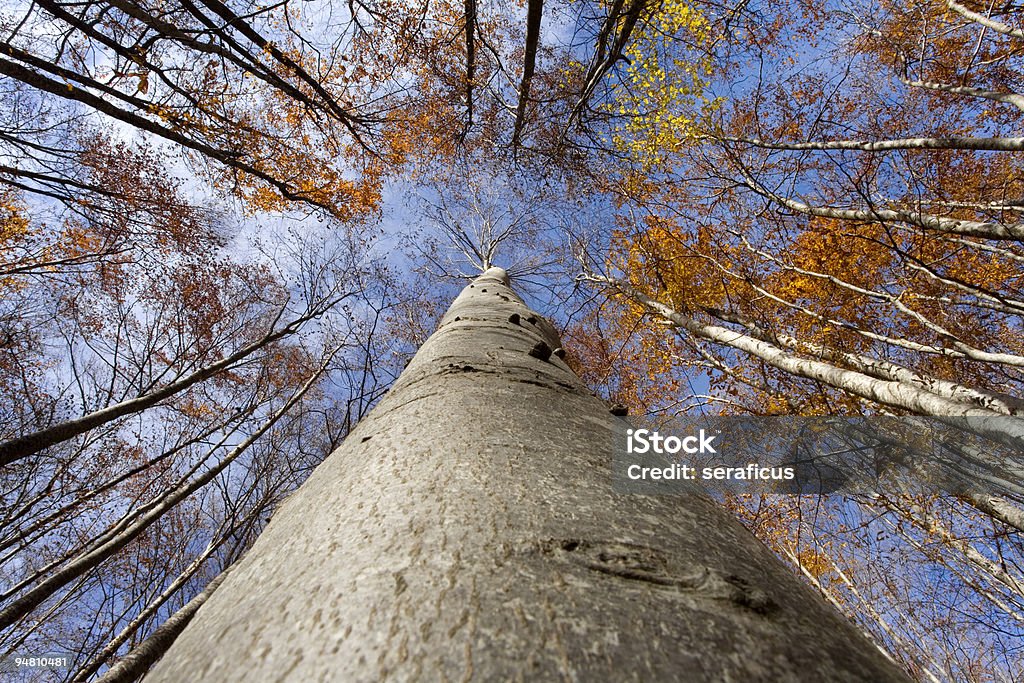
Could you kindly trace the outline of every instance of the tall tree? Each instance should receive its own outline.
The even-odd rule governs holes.
[[[764,680],[898,681],[904,674],[792,574],[724,510],[696,491],[680,498],[615,494],[605,466],[626,425],[564,365],[557,331],[512,293],[505,270],[492,267],[466,287],[386,397],[278,512],[255,545],[202,606],[147,681],[346,678],[351,679],[478,678],[484,680],[577,678],[600,679],[611,670],[630,680],[665,680],[685,674],[689,680]]]

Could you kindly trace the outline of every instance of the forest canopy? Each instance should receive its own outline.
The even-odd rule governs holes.
[[[1024,441],[1024,4],[944,0],[754,1],[627,0],[408,2],[366,0],[257,3],[224,0],[33,0],[0,9],[0,657],[30,648],[71,654],[65,680],[134,680],[153,660],[126,655],[152,652],[159,635],[247,549],[277,507],[385,393],[466,279],[500,264],[522,294],[561,330],[571,366],[599,394],[651,426],[689,415],[810,416],[970,419],[983,436],[1017,449]],[[968,448],[946,461],[886,479],[871,493],[824,496],[726,496],[721,502],[918,681],[1005,681],[1024,670],[1024,474],[1018,461],[998,463]],[[937,466],[968,482],[954,491],[930,486]]]

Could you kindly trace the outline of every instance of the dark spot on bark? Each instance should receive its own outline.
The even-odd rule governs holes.
[[[532,325],[535,325],[537,322],[537,318],[533,316],[529,316],[526,321]]]
[[[547,378],[543,381],[539,379],[533,379],[510,377],[510,381],[535,386],[547,388],[551,388],[554,386],[560,387],[576,394],[577,388],[569,383]]]
[[[539,359],[546,362],[550,357],[552,352],[551,348],[544,342],[540,341],[533,346],[528,353],[531,356]]]
[[[609,411],[612,415],[617,416],[627,416],[629,412],[628,406],[620,403],[614,403],[609,407]]]
[[[512,313],[508,318],[508,322],[516,325],[520,325],[520,315],[517,313]]]
[[[482,293],[486,293],[488,290],[486,288],[482,288],[481,291]]]
[[[566,354],[565,348],[558,347],[553,350],[553,354],[560,359],[565,358]]]
[[[746,580],[733,574],[723,574],[722,580],[736,589],[728,597],[735,604],[765,615],[772,613],[778,608],[777,604],[764,592],[752,585]]]
[[[365,443],[366,442],[372,438],[372,435],[368,436],[366,436],[361,439],[361,443]]]
[[[561,543],[561,548],[568,552],[572,552],[576,550],[580,545],[580,541],[573,539],[563,540]]]
[[[461,320],[461,317],[457,316],[454,318],[454,322],[457,322]]]

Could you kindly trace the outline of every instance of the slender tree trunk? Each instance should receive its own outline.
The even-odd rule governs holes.
[[[1024,420],[1014,416],[1005,415],[992,409],[951,399],[915,383],[879,378],[813,358],[804,358],[792,351],[750,335],[720,325],[706,324],[687,316],[648,296],[627,282],[593,274],[589,279],[603,283],[647,309],[650,313],[664,319],[671,325],[715,344],[734,348],[792,375],[813,380],[882,405],[898,408],[922,416],[961,418],[971,418],[969,425],[971,431],[1015,448],[1024,440]],[[954,421],[957,426],[966,424]]]
[[[504,270],[492,268],[464,290],[388,395],[278,511],[258,541],[196,615],[146,681],[505,680],[876,681],[907,680],[882,653],[794,575],[728,513],[703,495],[651,496],[616,494],[609,469],[612,444],[624,427],[551,350],[560,346],[555,330],[511,293]]]
[[[178,379],[171,383],[138,396],[89,413],[79,418],[65,421],[32,433],[0,443],[0,466],[4,466],[38,453],[46,448],[78,436],[121,417],[141,412],[199,383],[211,378],[273,343],[297,332],[304,323],[321,314],[328,306],[318,306],[316,309],[280,328],[276,327],[276,318],[272,330],[258,340],[245,346],[229,356]],[[329,305],[335,305],[350,295],[335,298]]]
[[[1024,509],[1002,497],[994,496],[981,492],[970,491],[962,495],[963,499],[976,508],[997,520],[1024,533]]]

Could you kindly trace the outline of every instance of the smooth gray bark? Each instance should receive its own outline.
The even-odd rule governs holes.
[[[146,679],[148,683],[191,681],[561,680],[812,681],[906,681],[880,651],[791,572],[727,512],[702,495],[652,496],[616,494],[611,483],[611,445],[624,427],[555,354],[544,360],[544,350],[560,346],[555,330],[511,293],[503,270],[492,268],[463,291],[387,396],[278,511],[267,528]]]

